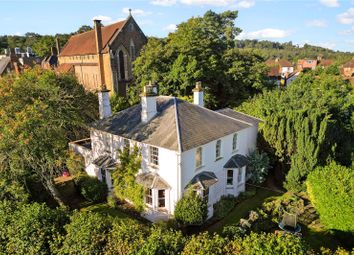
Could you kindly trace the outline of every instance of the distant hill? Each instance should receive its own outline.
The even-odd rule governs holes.
[[[256,40],[237,40],[237,47],[240,48],[250,49],[248,48],[256,49],[261,52],[266,59],[273,58],[277,57],[282,59],[286,59],[292,62],[296,63],[298,59],[308,58],[315,59],[320,56],[324,59],[330,59],[334,60],[334,63],[341,64],[348,61],[354,57],[354,52],[346,52],[336,51],[328,49],[321,47],[306,44],[301,47],[290,42],[281,43],[264,40],[260,41]]]

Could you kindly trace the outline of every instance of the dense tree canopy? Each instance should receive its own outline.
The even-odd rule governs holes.
[[[321,221],[327,228],[344,231],[348,231],[354,233],[354,213],[353,209],[354,199],[354,169],[341,166],[335,163],[333,163],[327,166],[316,168],[313,172],[309,174],[307,181],[307,190],[311,200],[319,214]]]
[[[69,75],[57,75],[53,72],[36,69],[24,73],[21,77],[15,79],[10,76],[0,81],[0,174],[1,178],[24,183],[29,176],[35,176],[55,197],[56,193],[51,179],[60,172],[64,164],[69,141],[81,138],[88,133],[83,132],[87,124],[97,117],[97,101],[95,96],[87,93],[81,85],[77,83],[76,79]]]
[[[338,75],[334,75],[331,71],[320,70],[303,74],[284,91],[277,90],[265,92],[261,95],[242,105],[239,109],[243,111],[263,119],[264,123],[259,130],[267,145],[267,149],[286,165],[290,165],[290,170],[286,178],[286,188],[291,189],[304,189],[304,182],[308,173],[312,171],[316,166],[325,164],[328,160],[333,159],[347,165],[351,163],[351,155],[353,148],[353,124],[352,120],[353,106],[351,99],[351,86]]]
[[[150,38],[147,45],[143,49],[140,55],[134,63],[134,73],[138,83],[143,86],[151,80],[159,84],[159,94],[181,96],[190,95],[196,81],[202,81],[206,91],[206,102],[208,107],[221,107],[229,104],[235,105],[264,88],[263,79],[266,69],[261,56],[252,50],[235,49],[235,38],[241,30],[233,24],[237,16],[237,11],[228,11],[218,14],[208,10],[203,17],[194,17],[178,25],[176,32],[172,33],[165,39]]]

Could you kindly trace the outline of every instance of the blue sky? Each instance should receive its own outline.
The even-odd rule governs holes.
[[[27,32],[33,32],[44,34],[66,33],[76,31],[81,25],[86,24],[92,25],[92,18],[100,15],[105,25],[127,17],[129,8],[133,9],[133,15],[146,35],[163,37],[173,30],[175,26],[193,16],[203,15],[206,11],[210,9],[216,12],[221,12],[225,10],[239,10],[239,16],[236,20],[236,25],[244,31],[239,38],[264,39],[283,42],[291,41],[295,44],[302,45],[308,43],[334,49],[354,52],[354,0],[114,0],[93,0],[89,1],[77,0],[72,1],[66,0],[14,0],[10,1],[0,0],[0,34],[23,34]]]

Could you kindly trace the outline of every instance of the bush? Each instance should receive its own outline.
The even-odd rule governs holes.
[[[68,220],[68,219],[63,211],[55,209],[51,209],[44,204],[32,203],[34,204],[18,204],[15,206],[1,203],[0,208],[0,225],[1,229],[0,233],[0,242],[2,254],[53,254],[53,241],[64,232],[63,227]],[[5,211],[7,215],[2,215]],[[6,206],[3,209],[1,205]]]
[[[92,202],[99,202],[105,200],[107,196],[108,191],[107,186],[106,184],[98,180],[97,178],[84,175],[85,176],[80,176],[76,178],[75,182],[78,187],[80,192],[85,199]]]
[[[102,254],[104,250],[107,240],[108,234],[111,228],[111,222],[107,216],[92,212],[75,212],[70,219],[71,222],[65,226],[66,233],[67,232],[66,236],[62,236],[63,242],[62,246],[58,253],[61,254],[78,254],[85,255],[98,254]]]
[[[354,232],[354,214],[353,210],[354,200],[354,170],[334,163],[329,164],[331,165],[316,168],[308,177],[307,182],[307,189],[310,199],[320,216],[321,223],[325,225],[328,228],[337,230]]]
[[[266,153],[255,150],[248,156],[248,159],[250,163],[249,168],[250,168],[251,176],[251,181],[256,184],[260,184],[264,182],[265,181],[268,174],[269,164],[269,158],[267,154]]]
[[[228,225],[224,227],[222,231],[222,236],[225,237],[231,238],[240,237],[244,236],[246,233],[246,231],[242,228],[240,226],[232,225]]]
[[[245,238],[238,237],[228,243],[226,247],[226,254],[232,255],[245,254],[274,254],[291,255],[295,254],[299,255],[304,254],[309,254],[309,249],[305,243],[299,237],[292,235],[282,235],[270,233],[269,234],[261,233],[251,233],[251,234],[244,237]]]
[[[69,171],[72,176],[77,176],[81,174],[85,174],[85,165],[83,157],[73,152],[70,152],[66,161],[66,165]]]
[[[112,108],[112,112],[115,113],[116,113],[125,109],[129,107],[130,106],[128,101],[127,101],[126,97],[119,96],[117,95],[113,95],[110,99],[110,103]]]
[[[236,203],[236,201],[235,197],[228,195],[230,196],[222,196],[220,200],[216,203],[213,205],[214,209],[214,214],[215,218],[220,219],[224,218],[234,207]]]
[[[225,254],[224,251],[224,247],[226,244],[226,239],[223,238],[216,234],[212,235],[214,236],[209,236],[208,232],[204,232],[196,236],[192,236],[192,237],[186,244],[183,250],[182,255],[212,255]]]
[[[202,224],[207,218],[208,210],[207,206],[207,202],[205,201],[198,195],[194,192],[190,190],[188,190],[184,196],[178,201],[176,205],[174,214],[176,219],[179,223],[187,225]]]

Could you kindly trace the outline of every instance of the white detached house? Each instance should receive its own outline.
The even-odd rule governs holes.
[[[124,147],[137,145],[141,151],[142,159],[141,170],[135,179],[145,187],[145,201],[147,209],[143,216],[153,221],[160,219],[166,219],[173,214],[177,202],[183,195],[187,187],[191,186],[208,201],[209,217],[213,215],[213,205],[224,195],[229,195],[237,196],[245,190],[247,160],[246,155],[256,149],[256,144],[259,119],[250,116],[227,108],[215,112],[204,107],[203,100],[203,89],[198,82],[194,91],[194,104],[182,100],[175,97],[163,96],[157,96],[156,89],[153,85],[145,86],[141,99],[141,104],[136,105],[112,115],[110,110],[108,92],[103,91],[99,94],[101,119],[92,124],[90,138],[70,143],[70,147],[85,158],[86,170],[89,175],[94,176],[107,183],[108,187],[112,188],[110,171],[118,163],[118,150]]]

